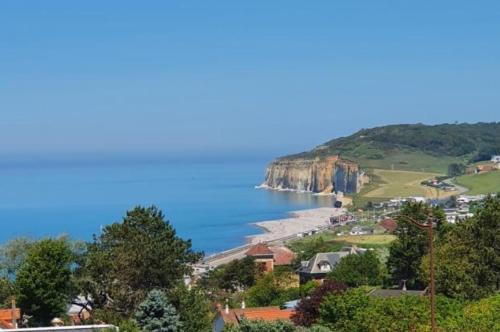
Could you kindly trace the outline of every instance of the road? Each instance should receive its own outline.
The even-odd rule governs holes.
[[[235,248],[206,257],[204,258],[203,263],[213,268],[221,265],[226,264],[234,260],[244,258],[245,254],[252,245],[253,244],[246,244],[246,245]],[[281,245],[288,241],[293,239],[297,239],[297,235],[295,234],[278,238],[268,242],[263,242],[269,245]],[[316,227],[315,230],[322,232],[328,229],[328,227]]]

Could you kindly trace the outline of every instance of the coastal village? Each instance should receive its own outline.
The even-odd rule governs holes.
[[[500,1],[36,1],[2,0],[0,10],[0,332],[500,332]]]
[[[295,253],[285,245],[290,242],[323,237],[325,233],[332,234],[338,242],[347,244],[337,251],[316,253],[307,260],[301,261],[300,267],[295,270],[296,277],[294,281],[297,287],[311,281],[322,283],[328,274],[333,271],[342,258],[351,255],[361,255],[368,251],[378,250],[368,245],[379,237],[390,238],[398,225],[394,217],[405,203],[439,204],[434,200],[428,200],[423,197],[393,198],[377,204],[370,211],[358,211],[353,213],[344,208],[324,208],[292,213],[292,218],[276,221],[264,222],[257,224],[266,230],[266,234],[250,237],[248,245],[222,253],[206,257],[203,264],[197,265],[195,279],[186,279],[187,284],[194,282],[208,271],[217,267],[219,263],[251,256],[264,274],[272,272],[274,268],[293,265]],[[220,332],[229,324],[238,324],[243,320],[262,320],[267,321],[290,320],[300,299],[294,299],[284,303],[281,307],[276,306],[247,308],[243,300],[239,308],[230,309],[227,304],[219,306],[219,313],[214,323],[213,331]],[[439,202],[445,213],[446,221],[453,224],[474,216],[471,207],[485,199],[487,195],[462,195]],[[428,289],[420,290],[408,290],[403,283],[399,288],[384,289],[374,288],[369,291],[369,295],[375,297],[422,296],[428,294]],[[356,244],[361,243],[361,248]]]
[[[299,290],[305,287],[316,287],[330,282],[330,276],[347,257],[361,257],[374,253],[384,261],[387,261],[389,245],[397,238],[394,234],[398,226],[398,216],[404,207],[411,204],[441,208],[444,214],[444,220],[450,224],[460,223],[474,217],[476,210],[489,195],[484,194],[470,195],[463,193],[456,196],[451,195],[438,199],[421,196],[396,197],[368,204],[363,208],[355,208],[346,204],[343,193],[338,193],[339,200],[332,196],[332,206],[291,212],[288,218],[258,222],[254,225],[264,231],[260,234],[249,236],[245,245],[222,252],[206,256],[199,262],[191,265],[193,273],[184,277],[184,284],[190,289],[212,282],[220,283],[222,277],[213,277],[217,271],[224,271],[230,266],[249,259],[253,267],[261,280],[265,280],[266,276],[270,276],[270,281],[280,275],[287,275],[285,285],[278,286],[283,289]],[[261,305],[253,299],[248,299],[243,284],[229,285],[230,291],[213,294],[216,308],[211,329],[215,332],[222,332],[249,321],[264,322],[273,322],[292,321],[296,315],[302,296],[300,292],[296,296],[290,295],[271,305]],[[65,321],[56,317],[50,322],[55,328],[47,330],[90,331],[116,329],[114,325],[100,323],[96,325],[80,325],[91,317],[92,299],[80,296],[68,303]],[[422,297],[429,295],[429,288],[408,288],[405,280],[400,280],[400,283],[381,288],[374,286],[366,288],[366,294],[372,298],[398,298],[403,296]],[[19,309],[13,301],[12,308],[0,310],[0,329],[15,330],[22,320]],[[467,174],[483,174],[489,172],[499,172],[500,156],[493,156],[491,162],[476,167]],[[442,182],[448,180],[431,179],[422,182],[422,186],[434,186],[444,191],[459,192],[452,182]],[[39,330],[34,328],[20,330],[33,331]],[[496,197],[493,192],[488,197]]]
[[[260,222],[255,225],[263,229],[265,233],[249,237],[247,245],[221,253],[206,257],[203,264],[197,265],[195,279],[186,279],[187,283],[194,282],[204,274],[213,269],[232,260],[251,256],[264,274],[272,272],[275,267],[292,266],[296,253],[290,249],[294,241],[312,241],[319,238],[330,238],[338,243],[344,244],[338,251],[317,252],[300,263],[299,267],[294,270],[296,277],[294,281],[298,287],[311,281],[322,283],[328,273],[332,272],[343,257],[350,255],[361,255],[368,251],[376,250],[383,254],[385,250],[376,239],[387,239],[385,245],[389,244],[397,225],[396,219],[401,208],[408,203],[426,204],[430,206],[439,206],[443,210],[446,222],[453,224],[473,217],[475,208],[486,198],[487,194],[470,195],[464,194],[464,190],[450,181],[450,177],[441,177],[423,181],[421,185],[435,188],[444,192],[460,193],[456,196],[447,194],[443,199],[429,198],[421,196],[397,197],[371,204],[364,209],[350,209],[343,207],[341,201],[334,202],[335,208],[323,208],[292,212],[287,219]],[[219,313],[214,323],[213,331],[220,332],[229,324],[238,324],[243,320],[262,320],[267,321],[290,320],[301,299],[292,299],[278,306],[247,308],[242,300],[240,307],[230,309],[227,303],[219,306]],[[428,294],[428,289],[418,290],[408,290],[404,282],[394,288],[386,289],[374,288],[369,291],[369,295],[376,297],[423,296]],[[500,172],[500,156],[492,156],[491,161],[466,168],[466,175]],[[375,243],[375,247],[370,247],[370,243]]]

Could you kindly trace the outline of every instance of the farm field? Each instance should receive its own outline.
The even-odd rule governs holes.
[[[396,197],[423,196],[429,198],[435,198],[444,197],[445,193],[434,188],[423,186],[420,183],[439,174],[427,172],[403,171],[376,169],[372,171],[378,179],[378,187],[363,194],[364,197],[369,198],[391,198]]]
[[[480,174],[466,175],[458,177],[455,181],[456,183],[469,189],[466,194],[471,195],[484,194],[500,192],[500,170]]]

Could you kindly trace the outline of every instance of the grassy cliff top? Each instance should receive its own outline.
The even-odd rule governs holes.
[[[375,168],[443,172],[450,163],[455,162],[465,163],[488,159],[491,155],[500,153],[500,121],[491,123],[426,125],[422,124],[411,124],[391,125],[361,130],[349,136],[331,140],[317,147],[310,151],[283,157],[279,159],[316,158],[339,154],[343,157],[358,162],[363,168]]]

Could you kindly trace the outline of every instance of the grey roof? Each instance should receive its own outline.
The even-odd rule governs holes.
[[[393,289],[374,289],[368,294],[371,296],[387,298],[388,297],[398,297],[404,295],[418,296],[422,296],[426,294],[426,290],[413,290]]]
[[[318,253],[308,261],[303,261],[301,266],[298,271],[299,273],[320,274],[326,273],[320,270],[320,263],[327,263],[331,266],[332,270],[336,264],[344,257],[351,254],[356,254],[365,253],[366,249],[354,247],[345,247],[341,249],[341,251],[336,252]]]
[[[308,261],[307,265],[301,267],[299,271],[300,272],[315,274],[325,273],[325,271],[321,271],[319,265],[323,262],[327,262],[333,268],[341,259],[341,258],[346,256],[350,254],[350,253],[346,251],[344,252],[340,252],[318,253],[312,258]]]

